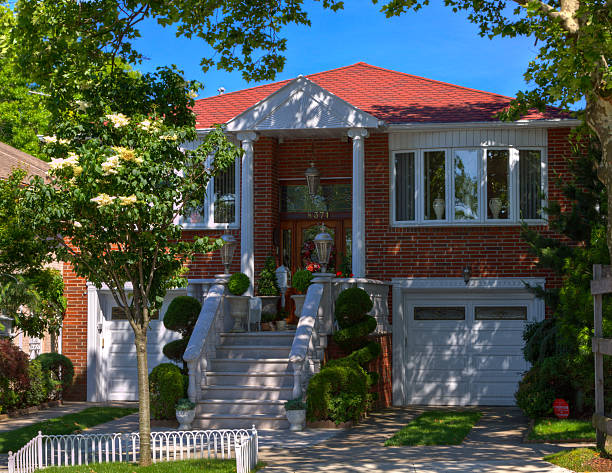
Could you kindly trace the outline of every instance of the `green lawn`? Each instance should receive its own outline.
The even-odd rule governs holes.
[[[590,421],[571,419],[548,419],[541,419],[536,421],[532,430],[527,437],[529,441],[541,442],[552,441],[550,442],[561,441],[596,441],[596,433]]]
[[[578,449],[564,451],[549,455],[544,457],[544,460],[559,466],[570,470],[576,472],[609,471],[609,468],[604,466],[602,470],[598,466],[593,465],[593,461],[599,458],[600,454],[597,450],[589,448],[580,448]]]
[[[131,463],[118,463],[92,464],[84,466],[62,467],[50,467],[43,470],[46,473],[199,473],[203,472],[210,473],[236,473],[236,463],[235,459],[226,460],[204,459],[198,459],[196,460],[187,460],[156,463],[148,467],[140,467]]]
[[[385,442],[385,446],[404,446],[427,445],[456,445],[461,444],[463,440],[481,416],[481,412],[453,411],[431,411],[422,414],[395,434]]]
[[[107,407],[90,407],[79,412],[48,420],[17,429],[12,431],[0,433],[0,453],[7,453],[11,451],[15,452],[37,435],[40,430],[43,434],[54,435],[69,434],[75,431],[84,429],[122,417],[137,412],[137,409],[131,408]]]

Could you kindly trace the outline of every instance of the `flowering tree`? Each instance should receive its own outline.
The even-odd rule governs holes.
[[[154,76],[121,75],[116,78],[117,83],[102,95],[100,84],[85,92],[82,100],[57,126],[57,136],[47,137],[47,149],[52,158],[48,184],[41,179],[34,180],[24,192],[29,214],[27,219],[41,240],[52,240],[57,257],[71,264],[75,273],[99,287],[107,285],[117,305],[124,309],[135,336],[138,374],[138,391],[140,414],[141,464],[150,464],[150,417],[147,357],[147,331],[152,313],[160,308],[167,289],[182,285],[186,264],[194,253],[209,252],[219,247],[222,241],[183,235],[179,220],[198,210],[204,200],[208,181],[216,172],[229,166],[239,155],[239,150],[227,140],[220,129],[210,131],[196,150],[183,150],[179,145],[196,141],[193,113],[189,109],[191,84],[186,82],[175,72],[164,70]]]

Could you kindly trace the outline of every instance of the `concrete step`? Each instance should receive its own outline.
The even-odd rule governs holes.
[[[270,387],[293,386],[293,373],[272,373],[260,372],[238,373],[240,372],[206,371],[207,381],[208,385],[243,386],[268,386]]]
[[[202,400],[215,399],[246,399],[269,400],[287,400],[292,398],[292,387],[249,386],[214,385],[210,385],[203,389],[202,396]]]
[[[284,406],[285,400],[270,400],[248,399],[208,399],[199,402],[196,409],[196,416],[210,414],[223,415],[227,414],[236,415],[248,415],[263,414],[279,416],[285,414]]]
[[[251,428],[254,424],[257,429],[288,429],[289,425],[285,415],[268,415],[264,414],[256,415],[216,415],[205,415],[197,416],[193,424],[193,428],[198,429],[235,429],[242,428],[246,429]]]
[[[264,372],[268,373],[275,372],[292,372],[292,371],[287,358],[271,359],[248,358],[238,359],[215,358],[211,360],[211,370],[221,372],[238,372],[242,373],[259,372]]]
[[[255,332],[233,333],[220,333],[220,344],[223,346],[232,346],[236,345],[241,346],[253,345],[260,346],[291,346],[295,335],[295,331],[281,331],[277,332]]]
[[[281,358],[288,358],[291,347],[289,346],[266,346],[244,345],[238,345],[224,346],[222,345],[217,347],[216,352],[218,358],[230,358],[234,359],[255,358],[263,359],[268,358],[276,359]]]

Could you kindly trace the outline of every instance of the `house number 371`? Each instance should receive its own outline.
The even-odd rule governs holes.
[[[329,212],[318,211],[316,212],[309,212],[308,214],[308,218],[321,219],[325,218],[329,218]]]

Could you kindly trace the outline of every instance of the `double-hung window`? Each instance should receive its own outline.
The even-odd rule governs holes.
[[[199,211],[193,213],[182,221],[182,227],[189,229],[224,228],[237,228],[239,223],[239,209],[240,163],[236,159],[236,163],[217,175],[209,181],[207,188],[206,196],[202,206]]]
[[[423,224],[428,225],[451,224],[500,224],[524,221],[541,222],[544,217],[542,212],[545,205],[546,165],[544,150],[540,148],[486,147],[470,148],[421,149],[392,152],[392,218],[395,225]]]

